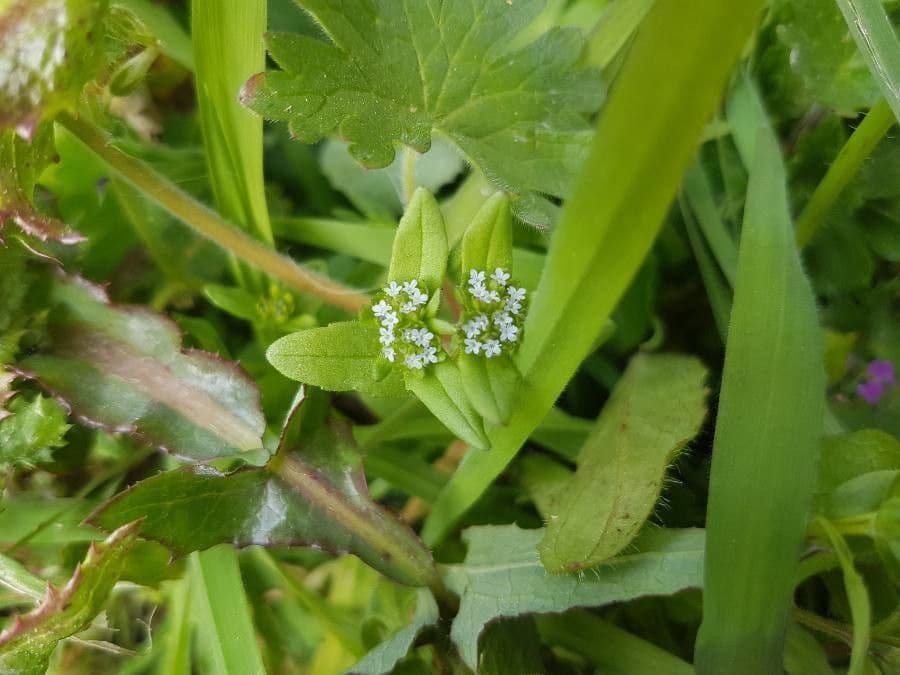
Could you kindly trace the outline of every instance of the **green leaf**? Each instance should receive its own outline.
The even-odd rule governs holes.
[[[756,124],[756,139],[743,139],[742,154],[752,162],[716,429],[707,522],[706,590],[704,596],[704,619],[698,639],[696,662],[699,674],[775,672],[782,667],[784,638],[799,553],[814,487],[823,417],[824,389],[823,346],[814,299],[795,248],[786,194],[786,176],[776,140],[762,116]]]
[[[878,429],[866,429],[860,431],[830,436],[823,439],[820,459],[817,494],[827,495],[840,485],[857,476],[870,472],[888,470],[900,470],[900,442],[894,436]]]
[[[411,375],[406,378],[407,388],[450,430],[462,440],[476,448],[487,448],[488,444],[481,418],[468,398],[461,371],[454,363],[446,361],[436,365],[422,376]]]
[[[138,524],[128,524],[113,532],[103,543],[92,543],[87,555],[63,588],[56,589],[49,585],[41,604],[28,614],[17,616],[0,634],[0,672],[22,675],[42,675],[47,669],[50,657],[58,642],[87,628],[96,615],[101,611],[108,595],[122,572],[126,556],[136,541]]]
[[[9,417],[0,412],[0,466],[19,463],[30,464],[49,458],[43,453],[48,449],[62,446],[64,437],[69,427],[66,411],[52,399],[38,395],[30,400],[23,396],[15,397],[8,406]]]
[[[506,675],[510,673],[544,673],[542,642],[533,618],[528,616],[491,622],[481,636],[478,670],[479,675]]]
[[[388,276],[389,281],[403,282],[417,279],[429,294],[438,293],[442,285],[447,264],[448,248],[446,229],[440,209],[432,194],[424,188],[419,188],[414,194],[401,219],[395,236]]]
[[[668,675],[692,675],[693,671],[691,665],[663,649],[584,610],[575,610],[559,616],[550,615],[538,617],[538,627],[541,635],[546,642],[585,655],[605,675],[638,675],[642,673],[658,673]]]
[[[837,0],[837,4],[843,14],[846,23],[863,59],[876,79],[879,86],[899,123],[900,121],[900,42],[882,3],[877,0]]]
[[[269,52],[282,69],[253,77],[244,87],[243,101],[266,118],[289,121],[292,135],[310,144],[336,131],[350,144],[350,152],[368,168],[386,167],[394,160],[397,145],[404,144],[422,153],[430,147],[433,134],[447,138],[498,187],[522,198],[516,214],[533,224],[546,225],[547,201],[537,193],[565,197],[583,160],[591,131],[586,117],[597,109],[604,93],[596,72],[577,66],[583,43],[576,29],[553,29],[520,49],[510,49],[510,42],[538,15],[544,0],[456,0],[442,1],[348,0],[337,6],[327,0],[302,0],[299,4],[313,15],[331,41],[298,35],[272,34],[268,37]]]
[[[850,664],[846,675],[863,675],[866,671],[866,660],[871,634],[871,607],[868,593],[862,576],[855,568],[852,553],[844,538],[830,522],[823,518],[817,518],[812,525],[822,531],[838,558],[840,564],[853,621],[853,640]]]
[[[533,613],[561,612],[574,607],[600,606],[648,595],[667,595],[686,588],[702,586],[703,532],[699,530],[648,530],[637,540],[635,549],[598,567],[589,575],[548,576],[538,560],[535,549],[543,534],[543,530],[521,530],[515,525],[478,527],[466,530],[463,536],[469,547],[465,563],[446,567],[445,580],[449,588],[460,595],[460,609],[452,625],[451,636],[467,665],[474,669],[476,665],[478,639],[487,623],[495,619]]]
[[[0,93],[0,127],[15,127],[22,137],[32,137],[41,121],[77,103],[82,87],[93,78],[104,57],[103,41],[97,39],[102,33],[100,26],[107,12],[107,2],[91,0],[18,0],[7,7],[0,18]]]
[[[578,457],[578,468],[573,479],[567,483],[549,516],[545,535],[539,546],[541,561],[550,573],[571,572],[592,567],[620,553],[634,538],[652,512],[661,493],[667,469],[677,454],[697,433],[705,417],[706,369],[695,358],[673,355],[637,355],[618,383]]]
[[[853,114],[874,104],[877,98],[878,89],[863,60],[848,38],[848,31],[834,2],[826,0],[792,0],[781,4],[781,24],[779,28],[779,36],[790,52],[790,65],[785,67],[799,74],[803,87],[814,100],[832,108],[842,114]]]
[[[191,556],[190,575],[191,590],[190,606],[196,639],[198,662],[204,672],[249,675],[266,675],[235,551],[230,546],[219,546]]]
[[[143,518],[142,535],[165,545],[178,555],[204,550],[226,541],[237,545],[294,546],[311,545],[337,552],[351,552],[395,580],[412,585],[426,585],[434,572],[430,555],[412,533],[371,500],[366,490],[361,458],[347,427],[335,421],[309,430],[302,426],[302,441],[294,447],[295,435],[288,421],[282,440],[283,448],[294,448],[293,454],[279,453],[286,458],[277,473],[269,469],[245,469],[227,475],[205,466],[191,466],[153,476],[116,495],[91,516],[90,521],[107,530],[135,518]],[[205,514],[198,524],[197,514]],[[290,418],[297,418],[296,408]]]
[[[376,381],[378,333],[376,327],[357,321],[334,323],[326,327],[308,329],[283,337],[272,344],[266,352],[267,359],[279,372],[294,380],[330,391],[347,391],[356,390],[378,395],[387,395],[402,392],[403,384],[399,376],[395,374],[380,382]]]
[[[256,463],[268,456],[261,445],[265,422],[259,407],[259,391],[237,366],[205,352],[181,350],[177,326],[146,308],[110,305],[99,290],[72,280],[56,283],[52,292],[55,307],[51,313],[49,345],[41,353],[26,357],[19,366],[48,390],[65,400],[77,415],[109,429],[131,433],[178,456],[197,460],[237,456]]]
[[[637,35],[599,121],[590,156],[553,237],[541,281],[534,294],[517,363],[524,377],[509,424],[491,431],[491,453],[469,454],[435,504],[422,533],[431,544],[442,538],[505,469],[536,426],[544,418],[583,360],[594,348],[598,336],[647,255],[696,148],[704,125],[715,109],[730,72],[755,25],[761,0],[724,4],[715,0],[703,0],[687,4],[670,0],[657,0]],[[666,58],[660,58],[659,44],[666,44]]]
[[[409,624],[394,634],[386,641],[380,644],[369,652],[362,659],[349,669],[351,673],[362,675],[380,675],[392,672],[396,664],[407,655],[419,634],[425,629],[436,624],[440,618],[437,604],[430,590],[426,589],[418,589],[415,611]]]
[[[236,95],[246,79],[263,68],[265,63],[265,49],[262,37],[266,27],[266,0],[194,0],[191,4],[192,41],[199,117],[204,136],[207,162],[218,209],[225,218],[240,225],[254,233],[256,237],[271,244],[274,240],[267,207],[263,177],[263,137],[262,120],[241,106]]]
[[[462,242],[461,265],[464,277],[471,270],[494,271],[497,267],[508,271],[513,267],[512,238],[512,219],[510,214],[508,197],[498,192],[486,201],[466,230]]]

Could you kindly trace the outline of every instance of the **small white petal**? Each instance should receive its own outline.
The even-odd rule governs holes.
[[[394,347],[385,346],[382,350],[382,356],[390,362],[393,363],[396,358],[396,353]]]
[[[377,317],[382,317],[392,310],[391,305],[384,300],[382,300],[372,307],[373,314]]]
[[[472,338],[466,338],[465,341],[465,354],[479,354],[481,350],[484,346],[481,342],[476,339]]]
[[[493,358],[501,353],[501,346],[498,340],[491,339],[486,341],[483,346],[485,356],[488,358]]]
[[[391,344],[395,341],[395,336],[394,332],[392,328],[386,328],[382,327],[384,328],[380,328],[380,339],[381,344],[387,346]]]
[[[383,292],[392,298],[396,298],[399,294],[403,288],[395,281],[391,281],[388,286],[384,287]]]
[[[504,342],[517,342],[518,336],[519,328],[513,324],[506,324],[501,327],[500,340]]]
[[[501,268],[497,267],[491,277],[492,279],[502,286],[506,286],[507,283],[510,278],[510,274]]]
[[[422,356],[419,354],[414,354],[406,357],[404,361],[405,364],[410,370],[421,369],[425,366],[422,360]]]

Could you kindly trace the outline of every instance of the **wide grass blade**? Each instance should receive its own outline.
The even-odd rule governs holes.
[[[716,107],[727,78],[755,24],[762,2],[752,0],[735,4],[709,0],[685,3],[674,0],[658,0],[642,25],[600,120],[591,152],[554,235],[543,274],[527,322],[518,364],[525,376],[511,421],[492,433],[489,453],[470,453],[436,503],[422,534],[432,543],[442,538],[508,465],[593,347],[604,325],[650,249],[693,154],[705,123]],[[659,45],[666,44],[666,58],[660,58]]]
[[[212,184],[218,208],[225,218],[241,224],[263,241],[273,243],[273,236],[266,203],[263,170],[262,120],[239,104],[238,95],[243,83],[251,76],[264,68],[265,58],[263,35],[266,29],[266,0],[195,0],[191,3],[192,15],[192,33],[198,102]]]
[[[200,672],[219,673],[226,675],[266,675],[239,569],[236,552],[229,546],[219,546],[197,554],[193,554],[190,560],[190,580],[192,587],[191,609],[196,630],[199,662],[203,666]]]
[[[734,675],[781,672],[784,641],[796,570],[815,482],[819,437],[822,431],[824,378],[822,341],[814,299],[795,248],[787,202],[785,173],[775,136],[760,122],[754,146],[741,137],[744,157],[752,157],[748,191],[714,447],[707,526],[704,618],[698,638],[696,664],[698,674],[727,673]]]

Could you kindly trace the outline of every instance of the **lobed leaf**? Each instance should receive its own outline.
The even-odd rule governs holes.
[[[394,159],[397,145],[404,144],[422,153],[429,149],[433,135],[445,136],[498,187],[517,196],[517,215],[534,224],[546,225],[550,204],[540,194],[564,197],[585,156],[591,132],[587,117],[598,108],[604,92],[597,73],[578,64],[584,42],[576,29],[553,29],[521,48],[510,49],[510,42],[540,13],[544,0],[346,0],[338,5],[326,0],[301,0],[299,4],[319,22],[330,41],[299,35],[269,34],[269,52],[282,70],[257,75],[246,83],[242,96],[246,104],[269,119],[289,121],[292,135],[312,144],[336,130],[350,145],[350,152],[367,168],[387,167]]]
[[[9,414],[0,415],[0,466],[7,466],[11,464],[31,464],[47,458],[44,451],[63,445],[63,439],[70,426],[67,422],[66,411],[52,399],[37,394],[31,401],[22,396],[15,397],[4,412]],[[4,396],[0,391],[0,400]]]
[[[179,556],[227,542],[240,546],[317,546],[336,552],[351,552],[392,578],[411,585],[426,585],[434,572],[431,557],[411,531],[371,500],[367,492],[361,459],[348,428],[336,420],[304,433],[297,446],[289,419],[281,443],[295,452],[287,455],[277,473],[269,469],[245,469],[228,474],[200,465],[163,473],[140,482],[112,498],[90,517],[89,521],[107,530],[136,518],[143,518],[142,536],[162,543]],[[290,418],[298,416],[295,408]]]
[[[637,355],[631,362],[618,383],[579,455],[577,473],[563,487],[550,512],[544,537],[539,546],[542,564],[552,573],[571,572],[595,566],[619,553],[631,542],[652,512],[661,493],[667,469],[676,455],[697,433],[705,417],[706,370],[696,358],[674,355]]]
[[[178,328],[166,318],[142,307],[111,306],[98,290],[70,280],[55,281],[51,295],[54,307],[50,316],[48,344],[39,353],[23,358],[18,367],[70,406],[75,414],[89,422],[114,431],[131,433],[178,456],[196,460],[239,456],[251,462],[263,462],[269,453],[263,450],[262,435],[265,428],[257,389],[237,366],[206,352],[181,350]]]
[[[561,612],[574,607],[599,606],[649,595],[665,595],[702,585],[704,536],[702,530],[672,530],[650,529],[637,540],[635,550],[612,560],[584,576],[548,576],[539,561],[535,548],[543,535],[543,530],[523,530],[514,525],[469,528],[463,535],[469,549],[464,563],[448,566],[445,576],[446,585],[460,596],[460,608],[451,628],[451,637],[469,668],[476,669],[478,639],[487,624],[494,619],[533,613]]]
[[[48,667],[50,657],[58,642],[87,628],[103,607],[107,596],[123,571],[126,556],[136,541],[139,524],[133,523],[118,528],[103,543],[92,543],[87,555],[65,586],[58,590],[49,585],[41,604],[29,613],[16,617],[0,634],[0,672],[22,675],[42,675]]]

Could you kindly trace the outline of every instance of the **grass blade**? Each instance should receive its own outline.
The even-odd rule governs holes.
[[[203,667],[202,672],[219,673],[226,675],[252,675],[265,674],[262,657],[260,653],[238,564],[236,551],[229,546],[220,546],[192,555],[190,561],[190,577],[193,593],[191,605],[197,636],[198,656]]]
[[[274,241],[266,203],[263,170],[262,119],[245,109],[238,101],[238,94],[246,79],[265,68],[263,36],[266,29],[266,0],[195,0],[191,3],[192,17],[192,33],[197,95],[209,169],[217,206],[224,217],[246,227],[259,238],[270,244]]]
[[[762,3],[756,0],[727,5],[715,0],[701,0],[687,4],[673,0],[659,0],[644,21],[601,118],[589,158],[556,230],[528,320],[518,364],[525,377],[515,411],[508,425],[492,432],[490,453],[470,452],[435,505],[422,533],[429,543],[441,539],[511,461],[539,421],[543,419],[586,355],[593,349],[593,343],[651,247],[701,135],[703,126],[716,107],[728,75],[753,27]],[[659,59],[658,45],[667,44],[667,58]]]
[[[761,124],[754,148],[743,138],[743,154],[753,156],[714,447],[707,526],[704,617],[697,643],[697,674],[780,672],[785,634],[799,552],[805,532],[807,514],[815,484],[819,437],[822,429],[824,376],[822,342],[813,296],[795,248],[788,209],[785,171],[774,135]]]

